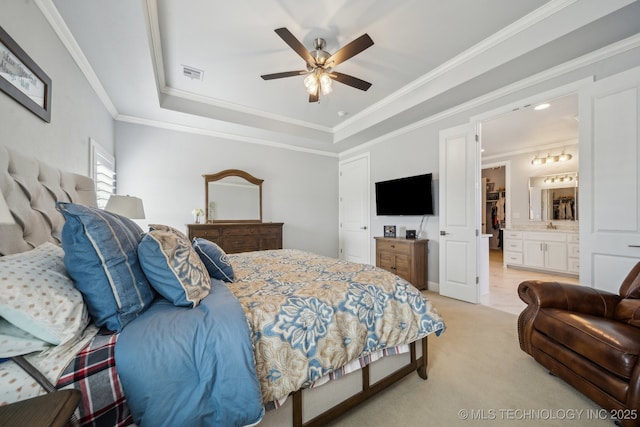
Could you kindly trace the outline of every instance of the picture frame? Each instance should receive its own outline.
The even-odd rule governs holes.
[[[394,225],[385,225],[384,228],[384,237],[396,237],[396,226]]]
[[[8,34],[4,29],[0,26],[0,90],[9,96],[46,122],[51,123],[51,104],[52,82],[49,77]]]

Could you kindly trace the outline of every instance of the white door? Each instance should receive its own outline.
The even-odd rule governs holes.
[[[617,293],[622,280],[640,258],[640,130],[640,66],[594,83],[579,92],[580,124],[580,184],[579,188],[580,234],[580,277],[583,284]]]
[[[369,155],[358,156],[358,157],[339,162],[339,205],[340,227],[339,231],[340,245],[340,259],[361,263],[370,264],[370,203],[369,162]]]
[[[439,140],[439,217],[440,221],[439,258],[439,280],[440,294],[446,296],[474,303],[479,302],[478,269],[478,249],[480,217],[478,209],[480,172],[479,167],[479,150],[471,124],[440,131]]]

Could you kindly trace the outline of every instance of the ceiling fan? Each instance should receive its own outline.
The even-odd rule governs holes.
[[[274,31],[306,62],[306,70],[284,72],[262,75],[262,79],[268,80],[302,75],[306,75],[304,82],[309,94],[309,102],[319,102],[320,91],[325,95],[331,92],[331,79],[364,91],[369,89],[371,83],[352,76],[334,71],[335,66],[360,53],[374,44],[373,40],[366,34],[359,37],[332,54],[324,50],[326,43],[324,39],[318,37],[314,41],[314,50],[308,51],[300,41],[286,28],[279,28]]]

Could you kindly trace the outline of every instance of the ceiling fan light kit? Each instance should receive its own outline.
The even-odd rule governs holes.
[[[306,62],[306,70],[275,73],[261,76],[263,80],[268,80],[305,75],[304,84],[309,95],[309,102],[319,102],[319,94],[327,95],[332,92],[332,79],[352,87],[365,91],[371,87],[371,83],[349,75],[332,71],[335,66],[360,53],[374,44],[372,39],[366,34],[354,40],[337,51],[333,55],[325,51],[326,41],[322,38],[314,38],[314,50],[308,51],[296,37],[286,28],[279,28],[274,31]]]

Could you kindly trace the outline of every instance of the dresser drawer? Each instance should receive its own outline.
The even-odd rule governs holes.
[[[191,229],[189,234],[190,239],[193,239],[194,237],[198,237],[214,241],[219,239],[221,236],[220,230],[216,229]]]
[[[522,252],[523,243],[522,240],[505,240],[505,250],[508,251],[518,252]]]
[[[222,229],[223,236],[247,236],[256,235],[259,233],[259,229],[257,227],[247,226],[245,227],[231,227]]]
[[[273,249],[282,249],[282,233],[283,223],[269,222],[271,223],[248,223],[218,223],[196,224],[187,224],[189,238],[200,237],[211,241],[217,244],[227,253],[233,253]]]
[[[504,230],[503,233],[503,237],[506,239],[522,239],[522,232],[520,231]]]
[[[568,260],[568,271],[574,273],[579,273],[580,268],[579,263],[579,259],[578,259],[573,258]]]
[[[262,227],[259,231],[260,236],[268,238],[271,237],[277,237],[281,235],[281,228],[279,227]]]
[[[579,258],[580,251],[579,248],[579,244],[571,243],[567,245],[568,247],[568,256],[571,258]]]
[[[522,265],[523,263],[523,254],[521,253],[505,251],[504,256],[504,260],[505,264],[512,265]]]
[[[224,249],[228,253],[235,253],[240,252],[255,251],[259,250],[259,240],[258,236],[246,236],[248,235],[229,236],[225,235],[222,240],[222,245]]]
[[[377,245],[378,251],[383,252],[388,252],[398,254],[411,254],[411,248],[410,244],[402,242],[396,241],[387,241],[381,240],[383,241],[378,241]]]

